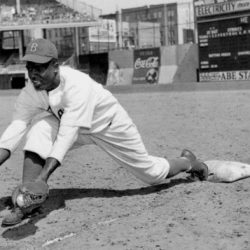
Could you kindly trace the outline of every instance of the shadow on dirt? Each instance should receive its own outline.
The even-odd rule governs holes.
[[[65,201],[68,200],[84,198],[92,197],[99,198],[106,198],[119,197],[139,195],[147,195],[152,193],[159,192],[180,184],[194,182],[187,179],[174,179],[166,183],[158,185],[140,188],[134,189],[117,190],[107,189],[80,188],[56,189],[51,189],[49,199],[44,203],[42,207],[38,209],[32,216],[26,219],[20,224],[13,227],[10,227],[2,233],[2,237],[7,239],[14,240],[19,240],[35,234],[38,229],[36,223],[40,220],[44,218],[50,213],[55,210],[65,208]],[[4,197],[0,199],[0,212],[6,208],[11,209],[11,197]]]

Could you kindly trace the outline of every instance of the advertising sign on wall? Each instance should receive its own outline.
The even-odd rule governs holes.
[[[147,49],[135,50],[134,53],[134,67],[133,84],[137,84],[146,83],[154,84],[158,83],[159,78],[160,60],[160,49],[158,48],[150,48],[152,49]]]
[[[236,71],[230,71],[212,72],[204,72],[199,74],[200,82],[213,81],[249,81],[250,79],[250,70],[240,70]]]
[[[196,17],[201,17],[208,16],[225,14],[235,12],[245,11],[250,9],[250,4],[249,0],[230,0],[232,1],[228,1],[212,4],[206,4],[198,5],[198,2],[195,2],[195,6]]]

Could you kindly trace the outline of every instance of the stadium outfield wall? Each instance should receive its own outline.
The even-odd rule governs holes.
[[[185,44],[183,45],[171,46],[158,48],[159,50],[159,55],[153,55],[155,59],[157,56],[157,67],[158,75],[155,83],[160,85],[177,83],[197,82],[198,56],[198,47],[194,44]],[[135,61],[136,59],[134,50],[116,50],[107,52],[107,64],[105,72],[102,73],[106,75],[104,82],[99,82],[107,86],[124,85],[130,85],[135,84],[135,70],[136,65]],[[27,80],[27,75],[25,65],[21,64],[22,65],[10,65],[5,68],[0,68],[0,89],[8,89],[13,88],[12,82],[15,77],[17,78],[15,82],[19,81],[20,74],[24,76],[24,81]],[[92,62],[90,72],[94,70],[96,61],[100,61],[99,55],[95,53],[95,60],[91,59],[94,55],[89,54],[87,60]],[[147,84],[145,73],[139,83],[143,83]],[[103,61],[101,68],[103,69],[105,63]],[[145,63],[144,67],[147,68],[149,64]],[[152,58],[151,54],[148,58]],[[142,69],[147,71],[149,69]],[[20,86],[19,84],[15,85]]]
[[[114,51],[110,51],[108,56],[109,62],[109,66],[106,85],[127,85],[132,83],[133,73],[133,66],[134,62],[133,55],[133,51],[131,50],[116,50]]]
[[[171,84],[175,82],[195,82],[197,81],[198,57],[198,46],[195,44],[185,44],[183,45],[176,45],[172,46],[160,47],[159,69],[159,73],[157,81],[158,84]],[[106,85],[129,85],[133,84],[133,78],[135,69],[135,65],[134,50],[121,51],[123,50],[118,50],[116,51],[109,51],[109,66],[107,80]],[[142,81],[141,83],[146,83],[146,79],[145,82]]]

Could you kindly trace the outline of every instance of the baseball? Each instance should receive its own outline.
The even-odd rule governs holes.
[[[19,194],[16,199],[17,204],[19,207],[23,207],[24,205],[24,198],[23,194]]]

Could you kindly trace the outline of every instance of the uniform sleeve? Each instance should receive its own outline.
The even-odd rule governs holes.
[[[29,91],[25,87],[21,92],[15,104],[15,107],[12,121],[3,133],[0,139],[0,148],[4,148],[9,150],[12,152],[16,149],[24,134],[26,133],[28,126],[36,113],[40,111],[40,107],[39,103],[33,96],[29,94]]]
[[[50,153],[49,157],[52,157],[56,159],[61,163],[62,163],[63,159],[68,151],[70,149],[77,139],[78,135],[79,127],[74,127],[61,125],[58,132],[57,137],[52,149],[51,153]]]

